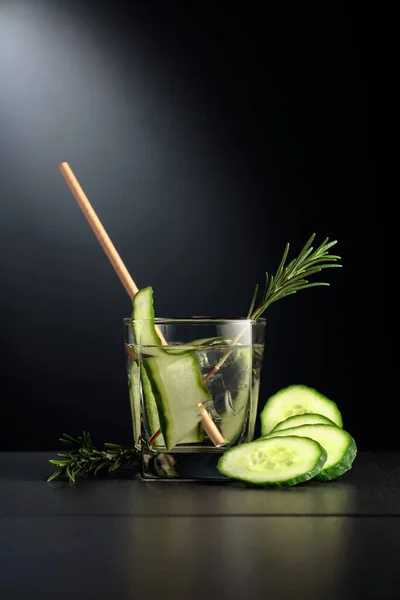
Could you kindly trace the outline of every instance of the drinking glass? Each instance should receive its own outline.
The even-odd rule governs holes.
[[[260,378],[263,359],[266,323],[265,319],[220,319],[194,317],[181,319],[157,318],[154,323],[168,344],[144,344],[143,339],[153,324],[144,320],[124,319],[124,333],[129,392],[132,418],[134,445],[140,457],[142,479],[149,480],[226,480],[216,469],[219,458],[228,448],[253,440],[255,428],[260,387]],[[220,439],[215,440],[213,432],[218,434]]]

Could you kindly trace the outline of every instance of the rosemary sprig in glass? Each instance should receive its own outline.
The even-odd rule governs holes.
[[[287,243],[276,273],[270,277],[266,271],[264,291],[260,302],[255,309],[259,288],[257,283],[246,319],[257,320],[273,302],[303,289],[319,286],[329,286],[329,283],[321,282],[309,283],[308,278],[325,268],[332,267],[342,267],[335,262],[342,257],[328,253],[330,249],[338,242],[336,241],[329,242],[327,237],[315,251],[311,245],[316,235],[312,234],[297,257],[286,265],[290,245]],[[219,370],[233,351],[228,349],[218,362],[204,378],[205,383],[211,379]],[[234,346],[238,342],[246,330],[238,333],[230,345]]]
[[[302,249],[298,256],[286,265],[288,255],[290,246],[288,242],[286,246],[278,268],[275,275],[270,276],[266,271],[265,286],[260,303],[255,309],[259,288],[258,284],[256,286],[247,316],[247,319],[257,320],[272,303],[282,298],[295,293],[299,290],[319,286],[328,286],[331,284],[324,282],[317,282],[309,283],[308,278],[326,268],[337,267],[342,267],[337,262],[341,257],[333,254],[329,254],[329,250],[338,242],[334,241],[329,242],[327,237],[315,251],[311,245],[316,237],[313,233]]]
[[[136,461],[136,449],[105,442],[103,450],[97,449],[93,444],[89,433],[83,432],[81,436],[75,438],[64,433],[58,441],[71,447],[71,451],[64,453],[58,453],[57,458],[49,461],[51,464],[56,466],[56,470],[45,480],[49,482],[56,478],[67,477],[70,481],[75,482],[76,476],[87,474],[98,475],[100,471],[109,472],[116,471],[124,466],[133,465]]]

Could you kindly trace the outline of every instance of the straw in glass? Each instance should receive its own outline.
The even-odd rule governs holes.
[[[85,193],[67,162],[63,162],[58,167],[61,174],[75,199],[98,241],[108,258],[130,298],[133,299],[139,289],[128,271],[106,231],[90,203]],[[199,408],[201,412],[201,422],[203,427],[213,444],[218,447],[222,446],[226,443],[223,437],[207,411],[200,403]],[[159,328],[156,325],[156,330],[162,344],[167,346],[167,342]]]

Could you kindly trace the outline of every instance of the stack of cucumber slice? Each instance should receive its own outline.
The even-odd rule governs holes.
[[[218,462],[218,470],[224,475],[230,478],[252,484],[270,487],[292,486],[313,479],[320,481],[328,481],[338,478],[351,468],[357,453],[355,441],[349,433],[343,429],[343,422],[341,414],[336,404],[315,390],[304,385],[292,385],[278,392],[269,399],[261,413],[261,427],[262,435],[260,439],[228,449]]]

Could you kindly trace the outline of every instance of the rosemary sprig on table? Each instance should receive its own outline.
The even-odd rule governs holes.
[[[45,480],[49,482],[56,478],[63,477],[67,477],[70,481],[75,482],[76,476],[86,474],[98,475],[101,470],[108,473],[132,464],[136,463],[136,450],[132,448],[110,443],[104,443],[104,450],[97,449],[93,444],[89,433],[83,432],[81,436],[75,438],[67,434],[63,434],[59,441],[71,447],[71,451],[64,453],[58,453],[57,458],[48,461],[57,467],[55,471]]]
[[[290,245],[286,245],[281,261],[275,275],[270,276],[266,271],[265,285],[261,300],[256,309],[254,308],[256,304],[259,288],[258,284],[256,286],[247,316],[247,319],[257,320],[272,303],[282,298],[295,293],[302,289],[319,286],[329,286],[329,283],[321,282],[317,282],[309,283],[308,278],[326,268],[335,267],[342,267],[337,262],[341,257],[333,254],[329,254],[329,251],[338,241],[332,241],[328,243],[329,239],[327,237],[315,251],[311,245],[316,237],[313,233],[302,249],[298,256],[286,265],[286,261],[288,256]]]

